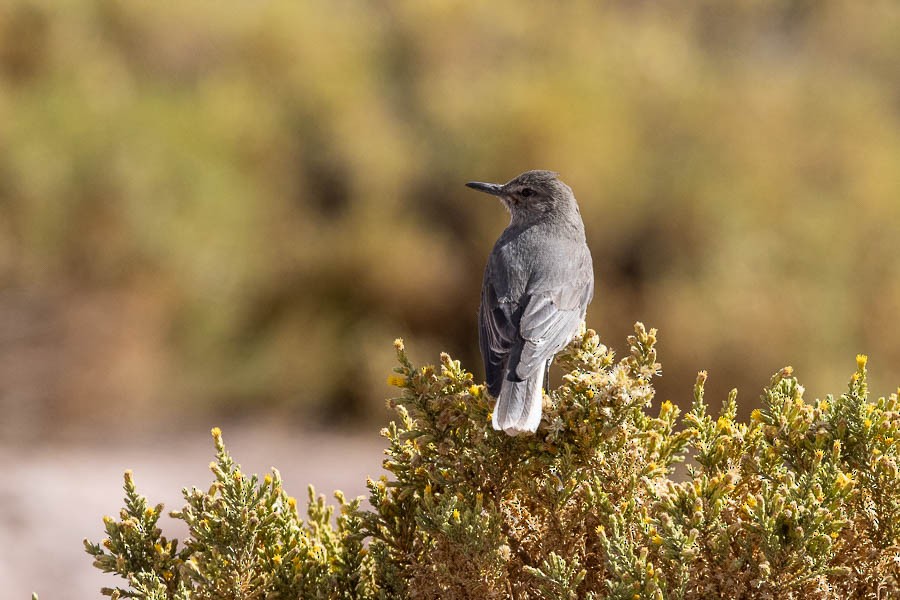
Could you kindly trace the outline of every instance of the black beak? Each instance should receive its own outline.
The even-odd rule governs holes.
[[[472,182],[467,182],[466,186],[479,191],[500,197],[502,194],[503,185],[494,183]]]

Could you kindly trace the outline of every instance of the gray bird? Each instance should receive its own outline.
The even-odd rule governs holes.
[[[554,356],[573,339],[585,317],[586,309],[593,296],[594,286],[592,258],[586,243],[583,222],[572,190],[551,171],[527,171],[505,184],[469,182],[468,187],[497,196],[510,212],[511,220],[492,250],[485,270],[479,316],[479,338],[489,392],[498,399],[492,417],[493,428],[511,435],[536,431],[541,421],[543,389],[549,378],[549,368]]]

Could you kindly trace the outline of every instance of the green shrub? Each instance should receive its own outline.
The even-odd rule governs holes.
[[[125,475],[125,503],[120,520],[105,518],[106,538],[101,544],[85,543],[98,568],[127,578],[127,586],[102,591],[109,596],[155,599],[219,598],[538,598],[542,599],[881,598],[900,595],[900,483],[897,466],[900,420],[897,394],[870,402],[866,382],[866,356],[857,356],[857,368],[844,394],[809,403],[790,367],[775,375],[748,423],[737,422],[736,392],[731,393],[718,416],[710,415],[704,396],[705,372],[698,376],[690,410],[679,419],[680,409],[667,400],[649,415],[654,393],[651,381],[660,371],[655,352],[656,332],[638,324],[629,340],[630,353],[618,361],[590,329],[575,339],[558,359],[566,372],[561,385],[545,397],[544,420],[536,436],[509,437],[490,429],[491,400],[460,363],[443,354],[440,366],[412,366],[399,339],[396,344],[400,364],[390,382],[403,390],[390,404],[397,417],[383,432],[388,444],[384,465],[389,475],[369,483],[369,510],[337,493],[338,515],[310,490],[307,516],[300,517],[276,470],[262,479],[243,474],[226,452],[219,429],[212,430],[218,457],[211,467],[216,479],[208,491],[185,490],[186,507],[172,514],[188,523],[189,537],[182,548],[162,536],[156,524],[163,506],[150,507],[136,491],[130,472]]]

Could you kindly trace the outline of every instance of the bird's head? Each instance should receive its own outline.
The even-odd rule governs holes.
[[[525,172],[504,184],[473,182],[465,184],[470,188],[497,196],[510,212],[514,221],[519,220],[529,221],[556,213],[574,211],[578,211],[572,189],[559,179],[557,173],[544,170],[533,170]]]

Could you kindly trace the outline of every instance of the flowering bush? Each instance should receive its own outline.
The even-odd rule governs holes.
[[[545,397],[544,418],[536,436],[507,437],[490,429],[492,401],[460,363],[443,354],[439,366],[414,367],[399,340],[395,343],[400,364],[391,380],[403,393],[389,402],[397,417],[385,430],[388,475],[369,483],[369,509],[336,493],[339,516],[311,491],[305,520],[298,514],[296,501],[284,492],[277,470],[262,479],[243,474],[225,450],[219,429],[212,430],[218,457],[211,467],[216,479],[208,491],[185,491],[186,507],[172,514],[188,523],[189,537],[182,548],[163,537],[155,524],[163,507],[149,507],[126,472],[124,506],[120,520],[105,519],[106,537],[101,544],[85,543],[98,568],[125,577],[128,587],[102,590],[108,596],[152,599],[299,598],[514,598],[521,599],[882,598],[900,595],[900,480],[897,468],[900,419],[897,394],[870,402],[866,385],[866,357],[861,355],[846,393],[810,403],[789,367],[775,375],[748,423],[737,422],[736,392],[731,393],[717,416],[711,415],[704,396],[705,372],[698,376],[690,409],[684,415],[668,400],[652,411],[656,332],[636,323],[628,355],[617,361],[592,330],[579,335],[558,358],[566,373],[560,386]]]

